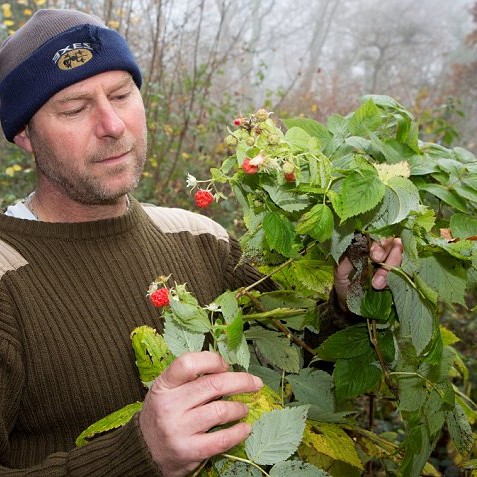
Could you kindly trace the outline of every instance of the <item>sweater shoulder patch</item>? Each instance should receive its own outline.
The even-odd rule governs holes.
[[[16,270],[21,267],[28,264],[24,257],[11,246],[7,243],[1,240],[0,241],[0,278],[7,272],[12,270]]]
[[[184,209],[176,208],[160,207],[147,204],[142,204],[143,208],[157,227],[164,233],[169,233],[188,232],[194,235],[211,234],[220,240],[229,241],[229,237],[227,232],[224,227],[208,217]]]

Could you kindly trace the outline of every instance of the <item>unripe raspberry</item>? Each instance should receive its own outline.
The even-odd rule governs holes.
[[[255,141],[253,137],[248,137],[246,140],[247,147],[248,146],[253,146],[255,143]]]
[[[278,135],[274,134],[271,134],[268,138],[268,143],[271,145],[277,145],[280,143],[280,139]]]
[[[260,122],[264,122],[268,119],[269,115],[268,111],[262,108],[263,109],[259,109],[255,114],[256,119]]]
[[[242,169],[245,173],[250,174],[254,174],[258,172],[258,166],[256,165],[250,164],[250,158],[245,158],[242,164]]]
[[[294,173],[295,169],[295,165],[292,163],[288,161],[285,161],[282,166],[282,169],[285,175],[286,174]]]
[[[225,139],[224,141],[227,146],[236,146],[238,143],[238,141],[236,137],[232,135],[228,135]]]
[[[200,189],[195,192],[194,198],[196,205],[200,208],[205,208],[209,206],[214,200],[214,197],[208,190]]]
[[[162,307],[169,305],[169,298],[168,289],[164,287],[156,290],[149,296],[151,302],[154,306],[159,308]]]

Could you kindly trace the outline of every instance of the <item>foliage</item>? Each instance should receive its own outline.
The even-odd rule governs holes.
[[[284,120],[287,131],[280,129],[265,110],[234,120],[236,127],[224,141],[236,150],[219,169],[211,169],[212,179],[199,181],[189,175],[189,186],[206,185],[220,199],[222,185],[230,186],[242,209],[247,231],[240,240],[246,255],[281,287],[276,292],[259,292],[259,283],[234,291],[227,291],[203,308],[182,284],[169,285],[169,305],[164,308],[165,342],[174,355],[200,350],[208,335],[212,347],[234,366],[262,376],[267,385],[258,396],[250,396],[253,432],[243,445],[208,462],[200,475],[282,475],[299,466],[304,475],[358,476],[370,462],[379,460],[389,472],[407,476],[439,475],[428,460],[444,428],[448,431],[460,455],[470,457],[474,439],[471,427],[476,417],[476,407],[464,391],[469,376],[455,345],[459,338],[439,324],[439,304],[466,306],[466,292],[474,285],[477,225],[474,216],[477,202],[476,157],[462,148],[450,149],[420,140],[418,124],[409,111],[388,96],[366,96],[358,109],[346,116],[332,115],[325,125],[306,118]],[[318,315],[315,302],[329,297],[333,266],[345,252],[356,267],[346,303],[355,316],[355,325],[333,332],[316,350],[306,344],[306,334],[319,333],[327,314]],[[369,285],[374,266],[368,259],[370,242],[391,236],[401,237],[404,249],[403,266],[388,270],[389,290],[376,291]],[[357,417],[360,399],[370,394],[390,406],[402,431],[392,436],[365,429]],[[165,354],[147,345],[148,368],[153,370]],[[315,356],[312,366],[304,365],[304,349]],[[163,277],[150,290],[166,285],[168,278]],[[325,362],[334,363],[331,374],[321,365]],[[162,339],[150,329],[143,333]]]

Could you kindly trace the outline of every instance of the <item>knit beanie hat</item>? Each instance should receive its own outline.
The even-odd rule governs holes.
[[[110,29],[97,17],[74,10],[45,9],[37,11],[30,19],[0,46],[0,120],[6,139],[12,142],[14,138],[49,98],[66,87],[97,74],[113,70],[122,70],[130,72],[137,86],[140,87],[142,82],[141,72],[124,38],[114,30]]]

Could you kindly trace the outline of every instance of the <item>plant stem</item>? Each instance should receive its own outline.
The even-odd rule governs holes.
[[[235,456],[227,454],[223,454],[223,456],[229,459],[238,461],[246,463],[256,468],[265,476],[270,477],[270,475],[258,465],[253,462],[253,461]]]

